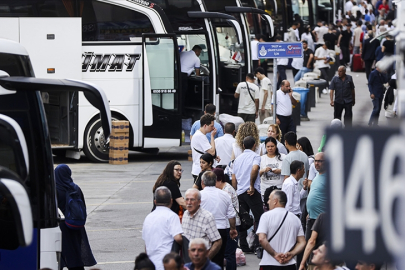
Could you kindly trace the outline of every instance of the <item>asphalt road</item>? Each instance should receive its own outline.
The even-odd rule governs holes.
[[[182,164],[184,171],[181,181],[181,191],[184,195],[185,191],[192,186],[191,167],[191,162],[187,160],[187,146],[165,149],[155,156],[133,152],[129,156],[129,165],[115,165],[90,163],[85,157],[78,161],[63,158],[55,157],[55,165],[65,163],[71,167],[74,181],[82,188],[86,200],[88,215],[86,229],[93,253],[98,263],[97,267],[104,270],[111,269],[117,270],[124,269],[133,269],[135,257],[144,250],[144,244],[141,235],[143,220],[152,208],[152,188],[158,176],[170,160],[179,160]],[[309,113],[310,122],[301,122],[297,129],[298,137],[305,136],[311,140],[315,152],[319,145],[325,128],[333,118],[333,110],[329,104],[329,95],[323,95],[315,107]],[[372,109],[364,73],[347,73],[353,75],[357,94],[357,103],[354,109],[354,125],[366,125]],[[247,265],[242,267],[246,270],[258,269],[259,260],[253,255],[247,255]],[[384,110],[380,115],[381,125],[385,123]],[[288,78],[292,78],[291,71],[287,71]]]

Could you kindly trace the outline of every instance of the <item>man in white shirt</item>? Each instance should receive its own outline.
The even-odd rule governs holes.
[[[273,266],[277,266],[277,269],[296,270],[296,265],[295,256],[304,250],[306,243],[301,223],[299,219],[293,214],[288,212],[285,208],[287,201],[287,195],[282,191],[278,190],[274,190],[270,195],[268,203],[270,211],[263,214],[260,220],[257,232],[260,244],[263,248],[263,257],[260,263],[260,270],[271,270]],[[279,227],[278,233],[276,232]],[[270,242],[268,240],[272,238]]]
[[[276,93],[277,97],[276,102],[276,117],[277,117],[276,121],[279,126],[281,130],[282,134],[286,134],[289,131],[296,131],[296,126],[293,120],[292,115],[292,106],[297,104],[297,102],[292,95],[293,91],[290,86],[289,81],[285,80],[281,82],[281,87]],[[285,140],[282,138],[282,142]],[[274,97],[273,102],[274,104]]]
[[[215,144],[217,152],[217,153],[221,158],[220,162],[218,162],[218,165],[223,165],[225,166],[229,164],[231,160],[232,152],[232,146],[235,141],[234,137],[236,132],[235,129],[235,124],[230,122],[226,123],[224,128],[225,130],[225,134],[221,137],[215,139]]]
[[[192,49],[191,51],[186,51],[181,53],[180,56],[181,72],[187,74],[188,77],[195,70],[197,76],[201,75],[200,74],[200,61],[199,56],[201,53],[202,49],[199,45],[195,45]]]
[[[329,30],[325,23],[326,22],[318,21],[317,24],[319,26],[315,27],[315,28],[313,32],[315,33],[317,37],[317,41],[316,44],[317,44],[315,48],[319,48],[318,47],[323,45],[324,43],[324,41],[323,36],[329,32]]]
[[[326,88],[329,88],[328,72],[330,65],[329,66],[330,56],[328,50],[329,43],[327,40],[322,46],[316,49],[315,54],[315,60],[316,60],[315,64],[317,68],[321,71],[321,78],[325,80],[326,80],[327,84]]]
[[[181,245],[182,243],[182,236],[183,230],[178,215],[171,211],[172,199],[170,190],[166,187],[162,186],[155,190],[155,201],[156,209],[147,216],[144,221],[142,231],[142,237],[145,242],[146,252],[151,260],[154,264],[157,270],[164,270],[163,259],[166,254],[170,252],[174,240]]]
[[[237,87],[234,96],[235,98],[239,98],[238,109],[238,116],[242,118],[246,122],[250,121],[255,123],[255,120],[258,116],[259,103],[259,99],[260,95],[258,86],[254,84],[254,76],[251,72],[246,75],[246,82],[240,82]]]
[[[192,174],[195,180],[198,176],[201,170],[200,163],[200,158],[202,154],[207,153],[212,154],[210,155],[215,156],[216,152],[215,145],[215,140],[214,138],[217,131],[214,126],[214,122],[215,118],[212,114],[204,114],[200,119],[200,129],[196,131],[191,141],[192,157],[193,161],[192,168]],[[211,143],[207,140],[206,134],[211,131]],[[220,161],[219,156],[217,156],[217,161]]]
[[[254,152],[256,148],[256,144],[255,140],[251,135],[243,139],[244,152],[235,159],[233,168],[232,183],[233,188],[237,191],[239,203],[242,208],[247,211],[252,211],[256,224],[258,223],[263,212],[263,204],[260,191],[260,177],[259,173],[261,160],[259,155]],[[247,232],[242,230],[240,233],[240,246],[243,252],[253,252],[249,248],[246,240]],[[257,237],[254,242],[255,248],[258,244]]]
[[[208,171],[203,174],[202,179],[202,184],[203,190],[199,193],[201,193],[201,207],[210,212],[214,216],[217,228],[221,236],[222,241],[222,245],[219,251],[212,260],[215,264],[216,262],[223,270],[224,264],[223,265],[227,239],[227,230],[230,229],[229,234],[232,239],[236,238],[238,234],[236,228],[236,213],[234,209],[232,204],[231,197],[225,192],[215,187],[216,183],[217,177],[214,172]]]
[[[270,79],[266,77],[265,72],[263,68],[260,67],[255,70],[255,76],[259,79],[260,83],[259,108],[258,106],[259,110],[260,123],[262,123],[265,118],[270,117],[271,113],[271,93],[272,85]]]
[[[199,76],[200,74],[200,61],[199,56],[201,53],[202,49],[199,45],[195,45],[192,49],[191,51],[186,51],[181,53],[180,56],[181,72],[182,90],[180,106],[182,107],[182,111],[184,110],[184,106],[186,99],[186,94],[188,91],[188,78],[193,71],[195,71],[196,75]]]
[[[282,81],[287,79],[286,72],[286,71],[288,64],[288,58],[278,58],[277,61],[277,68],[278,78],[276,87],[279,89]],[[277,35],[275,39],[276,39],[276,42],[282,42],[282,37],[279,35]]]
[[[293,23],[290,29],[288,29],[289,33],[288,31],[288,42],[296,42],[298,40],[296,35],[295,30],[297,30],[299,26],[299,22],[293,22]]]
[[[352,12],[351,11],[353,7],[353,3],[352,0],[348,0],[345,4],[345,13],[346,15],[348,11]]]
[[[294,214],[300,219],[302,212],[300,206],[300,202],[301,198],[304,198],[307,194],[307,180],[303,180],[304,187],[300,190],[298,181],[302,178],[305,173],[304,163],[298,160],[294,160],[290,165],[290,170],[291,176],[284,180],[282,187],[282,191],[286,193],[287,198],[287,202],[285,208],[288,211]]]
[[[251,42],[251,48],[253,64],[253,69],[256,69],[259,65],[258,52],[258,48],[259,38],[258,33],[253,40]]]

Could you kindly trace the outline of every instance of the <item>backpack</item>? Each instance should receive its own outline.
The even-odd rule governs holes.
[[[68,228],[78,230],[82,228],[84,228],[86,221],[87,214],[85,205],[81,197],[79,190],[75,190],[75,191],[66,192],[66,197],[65,220],[65,224],[66,224]]]

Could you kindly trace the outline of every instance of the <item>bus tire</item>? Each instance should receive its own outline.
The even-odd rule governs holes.
[[[101,125],[101,121],[99,117],[95,117],[90,121],[86,127],[84,134],[84,144],[83,151],[87,157],[93,162],[108,162],[109,158],[109,148],[105,141],[103,130]]]

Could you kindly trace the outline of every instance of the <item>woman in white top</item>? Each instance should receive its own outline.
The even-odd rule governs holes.
[[[270,124],[267,131],[267,136],[275,138],[277,142],[277,147],[280,154],[284,154],[287,155],[288,153],[286,147],[280,142],[282,137],[282,133],[280,128],[278,124]],[[261,146],[261,154],[263,155],[267,153],[265,143],[262,143]]]
[[[267,149],[267,154],[262,156],[261,157],[260,169],[259,173],[261,178],[261,185],[260,187],[262,196],[264,196],[266,189],[272,186],[276,186],[281,189],[283,183],[284,177],[281,173],[281,168],[283,159],[285,158],[285,154],[280,154],[277,147],[277,141],[272,137],[268,137],[265,141],[266,151]]]
[[[306,40],[308,45],[308,48],[312,50],[313,51],[315,50],[314,41],[312,36],[310,27],[309,26],[304,29],[304,32],[301,36],[301,41]]]
[[[257,127],[255,123],[251,122],[247,122],[240,125],[237,131],[237,135],[236,136],[235,141],[232,146],[233,150],[231,158],[232,160],[236,159],[239,155],[243,153],[243,141],[246,137],[251,136],[255,138],[256,144],[256,148],[255,153],[261,156],[260,145],[259,132]]]

